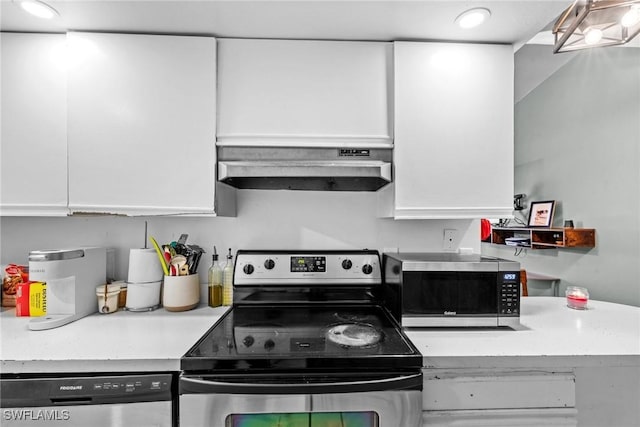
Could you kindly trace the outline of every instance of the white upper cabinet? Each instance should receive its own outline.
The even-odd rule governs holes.
[[[1,86],[2,90],[1,105],[1,163],[0,214],[22,216],[67,215],[67,128],[65,48],[65,35],[39,34],[1,33]]]
[[[216,39],[208,37],[85,33],[68,33],[71,63],[69,70],[68,97],[69,195],[69,207],[72,212],[109,213],[132,215],[192,214],[211,214],[216,212],[215,184],[216,72]]]
[[[406,42],[395,42],[394,49],[395,106],[394,186],[381,192],[382,215],[398,218],[494,218],[512,215],[514,155],[513,140],[513,82],[514,74],[512,46],[500,45]]]
[[[392,44],[379,42],[220,39],[218,46],[219,59],[218,74],[218,100],[219,118],[217,141],[219,145],[254,145],[257,140],[262,145],[339,146],[343,144],[390,147],[393,139],[390,113],[392,93]]]

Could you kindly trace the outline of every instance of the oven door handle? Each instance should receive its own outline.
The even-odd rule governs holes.
[[[391,376],[373,379],[352,381],[306,382],[293,382],[287,383],[271,382],[264,379],[260,382],[254,382],[250,383],[244,382],[224,381],[224,378],[218,377],[214,380],[206,379],[200,377],[180,376],[180,394],[205,394],[220,393],[243,394],[315,394],[364,392],[377,391],[412,390],[422,390],[423,380],[422,372],[412,374]]]

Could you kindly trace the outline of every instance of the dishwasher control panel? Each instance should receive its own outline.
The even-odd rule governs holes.
[[[171,395],[173,376],[169,374],[137,374],[135,375],[106,375],[84,376],[70,376],[50,378],[37,377],[3,378],[1,382],[1,403],[3,408],[24,406],[26,402],[32,406],[70,405],[124,403],[171,400]]]

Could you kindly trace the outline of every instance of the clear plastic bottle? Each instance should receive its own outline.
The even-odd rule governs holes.
[[[232,305],[233,301],[233,273],[234,269],[233,262],[233,258],[230,247],[227,257],[227,261],[223,269],[223,291],[222,304],[226,306]]]
[[[223,271],[218,261],[218,255],[215,246],[212,257],[212,264],[208,271],[208,303],[210,307],[219,307],[222,303],[223,275]]]

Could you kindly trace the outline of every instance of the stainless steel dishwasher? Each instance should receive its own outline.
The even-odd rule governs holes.
[[[174,412],[176,405],[172,396],[173,378],[172,374],[145,374],[128,375],[54,376],[39,376],[15,375],[11,377],[3,376],[0,380],[0,407],[3,413],[0,423],[3,427],[18,426],[94,426],[125,427],[130,426],[143,427],[169,427],[174,425]]]

